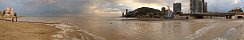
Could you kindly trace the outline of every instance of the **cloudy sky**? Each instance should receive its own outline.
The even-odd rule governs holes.
[[[183,12],[187,12],[188,9],[189,11],[189,0],[0,0],[0,10],[2,10],[8,7],[14,8],[15,12],[16,12],[21,15],[54,15],[75,14],[94,14],[111,13],[116,13],[120,14],[124,9],[128,9],[132,10],[141,7],[149,7],[157,9],[160,9],[161,7],[170,6],[172,7],[172,3],[179,2],[183,3]],[[205,0],[208,2],[208,9],[209,11],[218,12],[225,12],[233,8],[238,6],[237,3],[238,0]],[[242,3],[240,4],[244,4],[243,0],[239,0]],[[244,5],[241,5],[241,7],[244,7]]]

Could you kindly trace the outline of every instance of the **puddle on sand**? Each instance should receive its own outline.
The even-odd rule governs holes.
[[[54,26],[61,29],[63,31],[60,31],[56,34],[51,36],[54,37],[54,40],[107,40],[105,38],[99,37],[88,32],[89,31],[78,29],[78,27],[76,26],[69,25],[62,23],[64,24],[47,24],[45,25]]]

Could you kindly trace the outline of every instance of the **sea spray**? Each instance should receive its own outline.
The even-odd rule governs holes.
[[[62,30],[62,31],[57,32],[57,34],[51,36],[54,37],[54,40],[106,40],[106,39],[92,34],[90,33],[86,30],[79,29],[79,27],[77,26],[68,25],[64,23],[60,24],[47,24],[45,25],[53,26]],[[69,32],[75,32],[80,34],[76,34],[80,36],[82,37],[72,37],[69,35],[74,35]],[[79,33],[80,32],[82,33]]]

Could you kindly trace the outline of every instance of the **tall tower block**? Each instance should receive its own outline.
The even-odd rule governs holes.
[[[178,3],[173,3],[173,11],[174,13],[178,12],[182,12],[181,9],[182,6],[181,3],[177,2]]]
[[[190,9],[191,13],[196,13],[197,11],[197,6],[198,8],[197,4],[197,0],[190,0]]]
[[[191,13],[203,13],[207,12],[207,2],[206,4],[205,0],[190,0],[190,9]]]

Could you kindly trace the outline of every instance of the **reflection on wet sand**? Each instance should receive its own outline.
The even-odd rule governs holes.
[[[140,20],[132,18],[126,19],[128,18],[77,18],[71,17],[73,18],[63,18],[55,22],[68,23],[66,24],[76,25],[79,29],[86,30],[91,34],[103,38],[107,40],[214,40],[225,39],[232,40],[241,39],[236,35],[241,35],[237,28],[236,30],[235,27],[240,27],[244,22],[243,20],[235,20],[217,19],[201,19],[183,20],[161,20],[156,19],[152,21],[153,20]],[[154,21],[157,20],[159,21]]]

